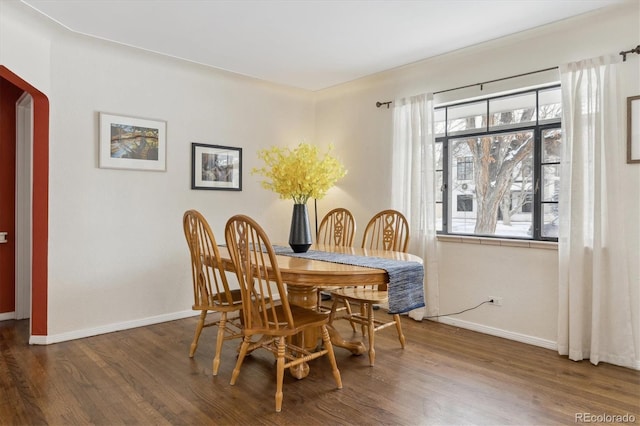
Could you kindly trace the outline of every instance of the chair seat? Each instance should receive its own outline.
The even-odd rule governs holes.
[[[341,290],[343,287],[337,287],[334,286],[330,287],[318,287],[318,299],[317,306],[316,310],[320,312],[329,312],[331,309],[322,305],[322,301],[326,300],[330,300],[331,298],[330,294],[337,290]],[[338,308],[339,311],[347,309],[347,305]],[[321,297],[325,295],[328,297],[325,300],[323,297]]]
[[[295,321],[296,329],[301,327],[314,326],[320,326],[328,323],[328,313],[323,313],[310,309],[301,307],[294,305],[290,305],[290,309]]]
[[[215,294],[210,298],[212,299],[209,305],[206,306],[192,305],[192,310],[200,310],[211,309],[212,307],[216,310],[239,310],[242,304],[241,293],[241,289],[238,289],[229,291],[232,300],[232,304],[219,302],[220,298],[224,299],[224,295]]]
[[[388,299],[388,291],[383,291],[375,289],[363,287],[348,287],[336,290],[331,292],[332,296],[337,296],[351,301],[375,304],[380,304],[386,302]]]
[[[304,329],[310,327],[319,327],[328,323],[329,317],[328,313],[323,313],[294,305],[290,305],[290,310],[294,323],[294,327],[290,327],[286,324],[281,324],[281,328],[277,331],[272,328],[269,329],[269,334],[273,336],[288,336],[298,334]],[[286,318],[285,312],[283,307],[280,305],[275,307],[277,318]]]

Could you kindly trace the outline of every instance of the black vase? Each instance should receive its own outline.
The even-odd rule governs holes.
[[[307,206],[306,204],[294,204],[293,214],[292,216],[289,240],[289,245],[295,253],[302,253],[307,252],[312,243],[311,232],[309,222]]]

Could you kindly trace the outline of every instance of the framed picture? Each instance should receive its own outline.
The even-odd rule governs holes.
[[[640,163],[640,96],[627,97],[627,163]]]
[[[99,168],[129,169],[157,171],[166,171],[166,122],[161,121],[100,113],[100,129]]]
[[[238,148],[223,146],[192,143],[192,172],[191,189],[197,189],[220,190],[227,190],[242,191],[242,149]]]

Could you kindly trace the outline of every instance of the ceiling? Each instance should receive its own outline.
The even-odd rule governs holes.
[[[340,0],[21,0],[27,4],[72,31],[163,54],[275,83],[315,91],[465,47],[567,18],[614,4],[631,0]]]

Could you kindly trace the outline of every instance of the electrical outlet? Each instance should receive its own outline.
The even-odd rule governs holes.
[[[496,306],[502,306],[503,299],[500,297],[489,297],[489,300],[491,300],[490,304]]]

